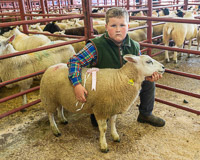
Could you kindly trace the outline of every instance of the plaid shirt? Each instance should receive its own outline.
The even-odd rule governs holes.
[[[85,67],[91,64],[94,66],[96,65],[97,61],[97,53],[95,48],[92,43],[88,43],[79,53],[71,57],[68,63],[69,70],[69,74],[68,77],[74,86],[79,85],[77,84],[81,83],[81,68],[84,67]],[[138,55],[141,55],[141,52],[139,51]]]
[[[69,76],[68,76],[73,85],[74,86],[75,86],[80,83],[81,83],[81,68],[84,67],[85,67],[91,64],[95,65],[97,61],[97,55],[96,50],[92,43],[88,43],[79,53],[71,57],[68,63],[69,71]]]

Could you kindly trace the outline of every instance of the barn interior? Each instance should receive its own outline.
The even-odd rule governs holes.
[[[200,137],[200,88],[200,53],[199,49],[200,39],[199,22],[200,4],[199,0],[85,0],[0,0],[0,43],[5,41],[11,36],[6,36],[7,33],[16,28],[21,32],[29,36],[34,35],[43,35],[48,37],[52,43],[42,46],[35,48],[31,48],[7,54],[0,53],[0,156],[2,160],[16,160],[20,159],[29,160],[43,159],[56,160],[83,160],[81,159],[109,160],[113,159],[120,160],[136,160],[140,159],[149,160],[166,160],[170,159],[183,160],[198,160],[200,156],[200,145],[199,141]],[[156,82],[156,93],[154,113],[166,120],[166,125],[161,128],[150,126],[147,124],[141,124],[137,122],[139,98],[131,107],[128,111],[118,116],[117,121],[117,129],[121,139],[120,143],[113,142],[110,133],[110,124],[108,119],[108,129],[106,135],[109,148],[109,152],[105,154],[100,152],[99,145],[99,130],[91,125],[89,114],[72,113],[64,111],[69,123],[65,125],[57,123],[62,133],[61,137],[56,137],[52,134],[49,123],[48,117],[42,105],[39,94],[40,86],[40,80],[33,78],[41,76],[46,71],[43,69],[36,72],[6,80],[5,82],[1,77],[3,65],[1,62],[15,57],[19,57],[23,55],[30,55],[36,52],[42,52],[68,45],[72,45],[76,53],[80,51],[88,40],[102,35],[105,31],[105,12],[112,7],[121,7],[126,8],[129,13],[129,29],[128,34],[133,35],[131,38],[140,44],[141,53],[148,55],[155,59],[164,65],[166,69],[163,78]],[[176,46],[176,40],[180,37],[176,36],[165,44],[164,35],[164,26],[169,23],[174,24],[190,24],[188,31],[192,30],[193,24],[196,28],[196,32],[193,37],[189,39],[185,38],[182,46]],[[30,78],[34,79],[30,88],[22,91],[19,86],[10,87],[8,86]],[[59,26],[59,30],[46,30],[48,24]],[[179,14],[188,12],[192,13],[193,18],[185,18]],[[23,102],[22,95],[27,95],[27,103]],[[62,40],[62,43],[53,43],[55,40]],[[174,57],[174,52],[178,52],[177,60]],[[169,54],[168,60],[165,55],[167,50]],[[8,68],[5,73],[13,72]],[[179,35],[184,35],[186,31]]]

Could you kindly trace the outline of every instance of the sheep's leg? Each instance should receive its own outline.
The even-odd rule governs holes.
[[[183,49],[184,48],[184,44],[179,47],[181,49]],[[183,57],[183,52],[181,52],[180,56]]]
[[[188,49],[191,49],[192,41],[193,40],[189,40]],[[188,58],[191,57],[191,54],[188,53]]]
[[[112,116],[110,120],[111,120],[111,133],[112,137],[115,142],[120,142],[120,139],[116,129],[116,121],[117,115],[113,115],[115,116]]]
[[[27,95],[25,94],[21,97],[23,97],[23,105],[27,104]]]
[[[169,50],[165,50],[165,60],[168,64],[170,61],[168,51]],[[165,45],[166,47],[168,46],[166,45]]]
[[[100,140],[99,138],[100,142],[100,147],[102,152],[107,153],[109,151],[106,140],[106,136],[105,136],[107,128],[107,124],[106,119],[102,119],[104,120],[97,120],[99,128],[100,134]]]
[[[23,98],[22,105],[24,105],[27,104],[27,95],[25,94],[22,97]],[[28,89],[28,88],[23,88],[21,87],[20,92],[22,92],[25,91],[26,89]],[[31,88],[29,87],[29,88]]]
[[[176,51],[174,51],[173,59],[174,63],[177,63],[177,56],[178,52]],[[178,48],[176,44],[175,46],[177,48]]]
[[[64,110],[62,106],[60,107],[58,107],[57,110],[58,114],[58,118],[59,118],[62,124],[68,124],[68,122],[64,115]]]
[[[198,41],[197,47],[197,51],[199,51],[199,49],[200,41]]]
[[[61,135],[61,133],[58,128],[54,118],[54,114],[52,113],[48,113],[49,120],[50,122],[50,126],[54,135],[57,137]]]

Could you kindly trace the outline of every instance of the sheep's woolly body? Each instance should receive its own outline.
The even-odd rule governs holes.
[[[5,40],[7,39],[3,36],[0,36],[0,42]]]
[[[141,86],[141,82],[145,79],[137,71],[133,64],[127,63],[124,67],[118,70],[116,69],[100,69],[97,73],[97,86],[96,91],[91,91],[91,76],[87,79],[85,88],[88,92],[87,101],[84,105],[83,109],[79,112],[95,113],[97,119],[105,119],[117,114],[125,112],[131,104],[132,102],[137,96]],[[68,67],[64,64],[58,64],[58,65],[50,67],[43,76],[41,83],[41,99],[46,99],[43,102],[46,107],[47,111],[52,113],[55,112],[56,108],[62,105],[66,109],[71,112],[76,112],[76,109],[80,108],[81,104],[76,107],[75,105],[77,101],[74,94],[73,89],[71,82],[67,79],[68,71]],[[82,74],[82,79],[84,82],[85,73],[87,69],[83,69]],[[129,80],[133,80],[134,84],[133,86],[129,84]],[[59,87],[62,86],[62,88]]]
[[[188,50],[189,48],[190,50],[191,44],[192,39],[196,37],[197,35],[197,26],[196,24],[178,23],[166,23],[163,28],[163,41],[166,46],[168,46],[170,38],[171,39],[175,42],[175,47],[182,47],[185,40],[189,40]],[[190,12],[186,12],[185,16],[182,18],[190,19],[194,19],[194,17],[192,13]],[[165,54],[165,59],[166,59],[168,63],[169,61],[168,51],[166,49]],[[177,64],[177,52],[174,52],[174,56],[173,59]]]
[[[105,25],[94,25],[93,27],[96,31],[97,29],[98,34],[103,34],[106,30]]]
[[[163,32],[163,40],[164,44],[169,44],[169,40],[171,39],[174,40],[175,44],[178,46],[182,46],[183,43],[185,39],[187,32],[187,25],[182,23],[167,23],[164,25]]]
[[[32,53],[31,53],[24,55],[13,57],[6,59],[1,60],[0,63],[1,65],[0,70],[0,74],[2,81],[6,81],[9,80],[23,76],[36,72],[47,69],[49,66],[60,63],[64,63],[68,62],[69,58],[75,54],[75,52],[72,46],[70,45],[66,45],[64,46],[58,47]],[[22,81],[17,82],[7,86],[8,87],[12,87],[15,85],[19,85],[21,89],[21,91],[28,89],[29,89],[33,81],[33,78],[29,78]],[[7,44],[7,46],[5,49],[1,54],[7,54],[16,52],[16,51],[11,44]],[[62,41],[55,41],[54,44],[64,42]],[[35,77],[40,79],[42,77],[40,76]],[[25,100],[24,103],[26,103]],[[53,43],[52,41],[51,44]]]
[[[139,42],[143,41],[147,39],[147,30],[145,27],[144,29],[140,29],[132,31],[129,31],[128,34],[132,40],[136,40],[135,41]]]
[[[80,41],[82,42],[73,43],[71,44],[73,47],[76,53],[78,53],[83,47],[84,49],[85,43],[85,41]],[[49,39],[53,40],[51,41],[60,40],[67,41],[76,40],[72,38],[60,37],[49,36]],[[61,35],[66,35],[62,32],[54,32],[54,34]]]
[[[18,56],[7,59],[4,59],[0,61],[1,66],[0,69],[1,77],[2,81],[5,81],[20,77],[20,76],[24,76],[34,72],[34,69],[32,64],[33,58],[31,58],[27,55],[20,55],[22,56]],[[32,85],[33,80],[30,78],[28,79],[14,83],[14,84],[7,85],[6,87],[12,87],[15,85],[19,85],[22,90],[30,88],[31,83]],[[12,44],[8,44],[8,46],[4,54],[12,53],[16,52],[11,45]]]
[[[124,60],[128,61],[122,68],[118,69],[100,69],[97,73],[96,91],[91,90],[92,84],[92,76],[87,76],[88,73],[86,68],[83,68],[82,73],[82,77],[83,85],[88,92],[87,99],[83,107],[81,103],[77,104],[77,100],[74,93],[72,84],[68,78],[68,68],[66,64],[59,64],[52,66],[46,70],[42,78],[40,86],[40,96],[44,107],[48,114],[51,128],[53,132],[56,136],[60,136],[60,132],[58,128],[54,119],[54,113],[58,110],[58,116],[63,123],[67,123],[67,119],[64,116],[63,112],[63,108],[64,108],[71,112],[76,112],[85,113],[94,113],[98,123],[100,134],[100,144],[102,152],[107,152],[108,150],[105,133],[106,135],[107,125],[106,119],[110,118],[111,126],[111,134],[114,141],[119,141],[120,139],[116,129],[115,125],[117,114],[120,114],[128,110],[131,105],[135,101],[139,94],[141,88],[141,84],[145,76],[149,76],[156,72],[164,73],[164,66],[158,62],[146,55],[137,56],[131,55],[124,55]],[[89,77],[87,78],[85,84],[85,77]]]
[[[13,42],[12,43],[13,47],[14,45],[15,50],[20,51],[24,51],[29,49],[33,49],[41,46],[47,44],[45,43],[49,43],[50,41],[47,36],[43,35],[33,35],[29,36],[25,34],[20,32],[17,28],[14,28],[10,33],[6,34],[6,37],[9,37],[14,34],[16,36]]]

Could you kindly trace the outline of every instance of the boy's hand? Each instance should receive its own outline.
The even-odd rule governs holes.
[[[154,82],[162,78],[162,75],[157,72],[154,72],[152,75],[152,76],[145,77],[145,80],[147,80],[151,82]]]
[[[86,102],[86,99],[85,94],[87,97],[87,90],[80,84],[79,84],[75,86],[74,89],[75,95],[77,100],[82,103]]]

